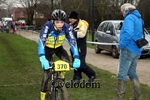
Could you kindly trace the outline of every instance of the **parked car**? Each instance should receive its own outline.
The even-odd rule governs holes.
[[[95,42],[110,43],[115,43],[112,45],[107,45],[99,44],[95,44],[95,53],[99,53],[103,50],[105,50],[111,52],[112,56],[112,57],[117,58],[119,57],[119,46],[117,45],[119,41],[120,32],[120,28],[121,24],[123,21],[124,20],[107,20],[102,22],[101,22],[97,29],[96,33],[96,37]],[[145,32],[145,36],[146,38],[149,42],[146,46],[144,46],[142,51],[142,55],[149,55],[150,53],[150,44],[149,46],[150,41],[150,35],[146,29],[145,28],[144,34]]]
[[[5,32],[9,33],[9,29],[8,29],[6,24],[8,24],[4,21],[0,21],[0,32]]]

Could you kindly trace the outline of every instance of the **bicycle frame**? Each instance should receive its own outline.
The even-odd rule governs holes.
[[[51,63],[50,61],[51,65],[50,70],[50,82],[51,80],[50,84],[49,88],[50,87],[49,91],[50,89],[50,99],[48,100],[68,100],[68,95],[67,90],[64,84],[65,72],[70,70],[69,62],[68,64],[67,62],[60,60],[58,60],[54,62],[54,59]],[[60,99],[59,96],[59,94],[60,95]],[[59,93],[60,91],[60,94]]]

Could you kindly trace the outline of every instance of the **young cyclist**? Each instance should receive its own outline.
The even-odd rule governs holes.
[[[47,84],[50,73],[49,69],[50,67],[50,62],[52,58],[53,53],[61,59],[65,61],[69,62],[69,57],[66,51],[63,47],[62,45],[63,45],[65,38],[67,39],[70,45],[71,50],[73,54],[74,60],[73,64],[72,64],[74,68],[78,68],[80,66],[80,62],[77,45],[76,40],[73,33],[70,29],[69,25],[65,23],[66,14],[63,10],[57,9],[52,12],[52,20],[49,21],[45,23],[40,33],[40,38],[38,42],[38,53],[40,61],[42,65],[42,67],[44,71],[44,75],[41,86],[41,100],[45,100],[46,91],[47,87]]]

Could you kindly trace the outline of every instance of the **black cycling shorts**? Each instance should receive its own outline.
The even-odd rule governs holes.
[[[69,57],[67,52],[66,51],[63,47],[64,46],[61,46],[57,48],[50,48],[46,46],[45,49],[45,54],[46,58],[48,61],[52,61],[52,58],[54,54],[61,59],[67,61],[68,62],[69,61]]]

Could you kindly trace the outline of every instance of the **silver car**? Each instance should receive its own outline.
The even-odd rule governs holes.
[[[101,22],[97,29],[96,33],[96,37],[95,42],[106,43],[104,44],[95,44],[95,53],[99,53],[103,50],[105,50],[111,52],[112,56],[112,57],[117,58],[119,57],[119,47],[118,45],[120,33],[121,22],[122,24],[123,20],[107,20],[102,22]],[[147,45],[143,47],[142,54],[143,55],[149,55],[150,53],[150,46],[148,43]],[[145,30],[145,36],[146,38],[149,42],[150,44],[150,37],[149,33]]]

